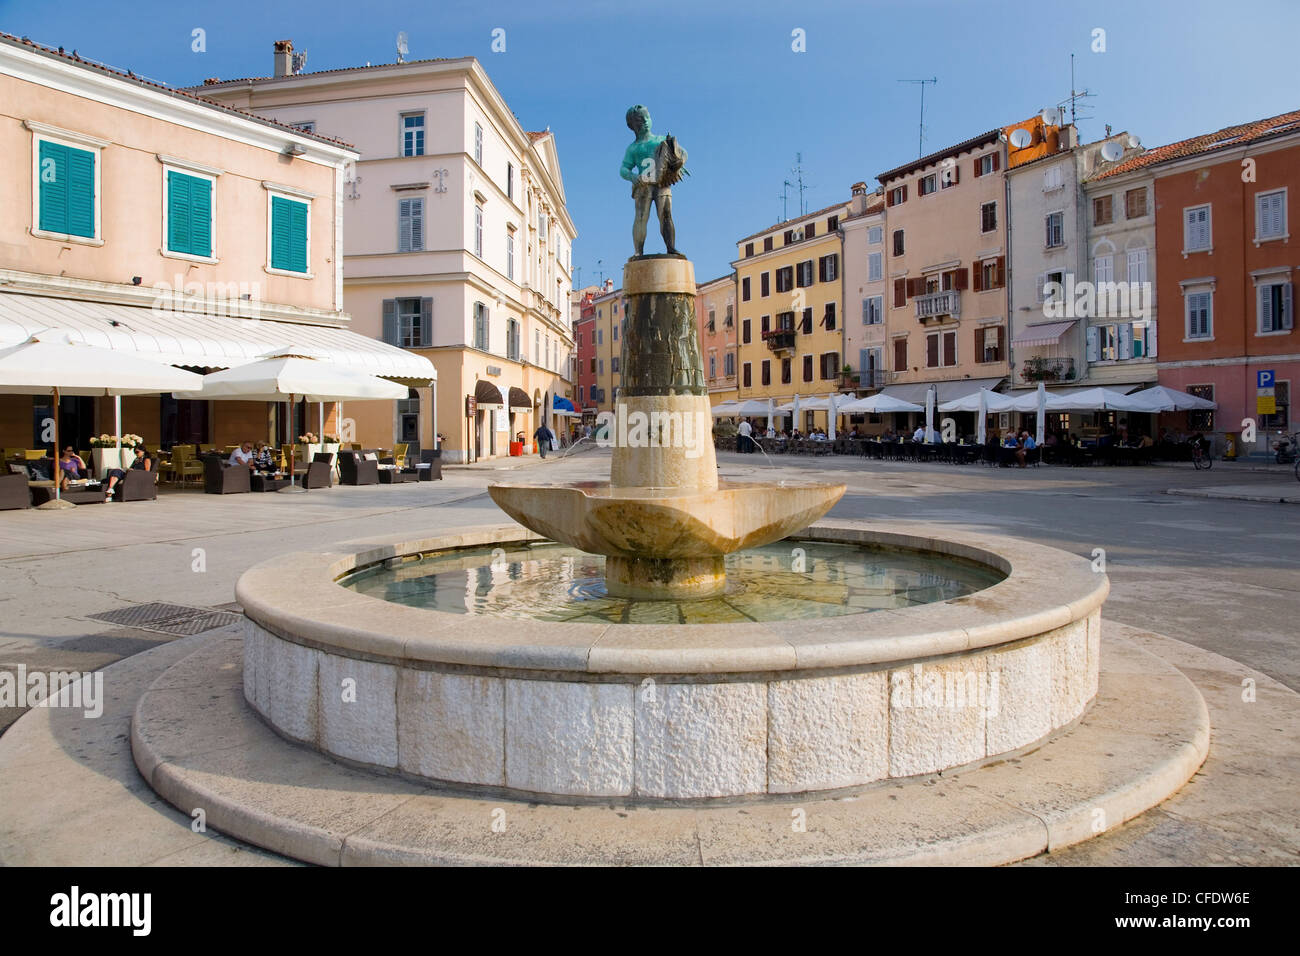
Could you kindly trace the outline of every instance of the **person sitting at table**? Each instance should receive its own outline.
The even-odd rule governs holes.
[[[920,443],[924,442],[926,433],[924,425],[918,425],[912,436],[912,440],[915,442]]]
[[[802,440],[804,437],[800,431],[797,427],[796,427],[791,430],[790,437],[793,440]]]
[[[1033,437],[1027,431],[1023,429],[1016,444],[1015,456],[1018,462],[1018,466],[1022,468],[1026,467],[1026,455],[1029,450],[1034,450],[1037,446]]]
[[[248,441],[244,441],[239,448],[236,448],[229,457],[227,464],[231,466],[242,465],[249,467],[251,471],[254,467],[254,461],[252,451],[252,443]]]
[[[265,442],[258,442],[256,448],[256,452],[253,459],[253,466],[255,471],[266,473],[271,473],[275,471],[276,462],[269,445]]]
[[[1045,447],[1054,447],[1058,445],[1059,441],[1057,434],[1054,432],[1049,432],[1045,438],[1044,443]]]
[[[152,461],[143,445],[136,445],[135,450],[135,459],[129,466],[130,470],[137,470],[152,471]],[[125,471],[119,468],[110,470],[107,474],[108,481],[105,491],[105,502],[110,501],[115,494],[115,486],[127,476]]]
[[[1153,447],[1154,443],[1150,435],[1144,432],[1139,435],[1134,447],[1141,448],[1148,448]]]
[[[59,469],[61,488],[66,489],[71,481],[86,476],[89,472],[83,460],[74,451],[70,445],[62,451],[59,460]]]
[[[879,438],[883,441],[890,442],[895,441],[897,437],[896,433],[891,428],[887,427],[886,428]]]

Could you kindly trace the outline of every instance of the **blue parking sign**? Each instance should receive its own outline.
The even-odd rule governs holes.
[[[1263,389],[1266,388],[1272,388],[1274,384],[1275,374],[1274,370],[1257,370],[1257,388]]]

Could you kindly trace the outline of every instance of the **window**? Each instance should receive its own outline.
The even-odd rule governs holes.
[[[1119,358],[1118,339],[1115,324],[1091,327],[1088,334],[1096,336],[1096,346],[1090,350],[1089,361],[1115,361]]]
[[[981,232],[986,233],[996,230],[997,226],[997,206],[996,202],[988,202],[981,205]]]
[[[596,331],[597,341],[596,345],[603,345],[603,328],[598,328]],[[541,333],[535,331],[535,351],[537,350],[540,340],[537,336]]]
[[[986,363],[999,362],[1003,361],[1004,326],[987,326],[976,330],[976,361]]]
[[[950,367],[956,365],[956,330],[952,331],[939,331],[928,334],[926,338],[926,364],[928,368],[943,367]]]
[[[168,252],[208,259],[213,258],[212,227],[215,178],[166,169],[166,189],[164,198],[166,221],[166,248]]]
[[[483,130],[480,124],[476,122],[474,126],[474,159],[477,164],[482,166],[483,160]]]
[[[1256,241],[1279,238],[1286,238],[1286,189],[1256,194],[1255,200],[1256,212]]]
[[[800,326],[800,330],[801,334],[811,334],[813,329],[813,310],[810,308],[805,308],[802,314]]]
[[[1046,233],[1045,238],[1045,245],[1050,248],[1064,246],[1063,225],[1063,212],[1055,212],[1048,215],[1045,220]]]
[[[907,290],[907,280],[902,278],[894,279],[893,288],[893,308],[902,308],[906,306]]]
[[[828,331],[834,331],[836,327],[837,318],[835,301],[826,303],[824,315],[822,322],[823,327]]]
[[[540,242],[546,242],[548,234],[548,216],[543,212],[539,211],[538,218],[538,237]]]
[[[975,174],[977,177],[991,174],[999,169],[999,155],[995,152],[976,158],[974,164]]]
[[[894,371],[898,372],[902,372],[907,370],[907,337],[900,337],[893,340]]]
[[[425,151],[425,112],[420,112],[402,114],[402,156],[406,157],[417,156],[423,156]]]
[[[802,361],[803,369],[802,367],[803,381],[808,382],[813,381],[813,355],[803,355]]]
[[[990,260],[979,263],[979,277],[980,281],[977,290],[979,291],[995,289],[1000,287],[999,260]]]
[[[883,239],[883,227],[879,226],[873,226],[868,228],[868,244],[874,245],[882,243]]]
[[[813,260],[809,259],[798,263],[796,275],[796,285],[799,287],[807,287],[814,284],[813,271]]]
[[[1147,214],[1146,187],[1139,187],[1125,191],[1125,211],[1126,219],[1139,218]]]
[[[771,319],[770,315],[763,315],[760,320],[760,331],[765,338],[771,327],[770,321]]]
[[[620,369],[619,362],[620,364],[620,359],[617,355],[611,358],[611,373],[619,373]]]
[[[477,257],[482,258],[483,252],[483,208],[481,204],[476,204],[475,208],[474,231],[474,253]]]
[[[746,277],[742,279],[741,286],[741,295],[742,301],[749,301],[751,298],[751,293],[750,278]]]
[[[763,360],[761,363],[761,376],[760,381],[763,386],[769,386],[771,383],[771,375],[770,360]]]
[[[734,324],[733,311],[733,305],[729,303],[726,307],[724,321],[724,328],[732,328]]]
[[[1094,283],[1108,283],[1113,282],[1113,257],[1109,255],[1104,256],[1098,256],[1093,259],[1093,279]]]
[[[621,323],[617,323],[612,326],[612,341],[617,342],[619,339],[620,333]]]
[[[489,347],[489,316],[487,306],[481,302],[475,302],[473,306],[474,328],[474,347],[480,350],[487,351]]]
[[[578,388],[578,398],[580,404],[585,404],[585,386],[579,385]]]
[[[787,266],[776,269],[776,289],[777,293],[782,293],[790,291],[793,286],[793,266]]]
[[[1093,200],[1093,217],[1094,225],[1101,225],[1113,223],[1113,197],[1109,195],[1095,197]]]
[[[593,357],[590,360],[590,374],[596,374],[597,370],[597,359]]]
[[[836,379],[839,375],[842,364],[840,360],[840,356],[838,352],[823,353],[820,357],[820,376],[822,380],[829,380]]]
[[[508,278],[513,280],[514,276],[515,255],[514,246],[515,237],[513,229],[508,229],[506,237],[506,273]]]
[[[1212,292],[1198,292],[1186,294],[1186,323],[1188,339],[1212,338]]]
[[[878,281],[883,279],[883,257],[881,253],[877,252],[873,252],[868,254],[868,281]]]
[[[742,386],[749,389],[752,385],[752,374],[751,363],[747,362],[742,365]]]
[[[1127,251],[1127,282],[1132,283],[1144,283],[1148,282],[1147,273],[1147,251],[1144,247]]]
[[[1293,325],[1292,302],[1292,287],[1290,282],[1260,283],[1257,290],[1258,332],[1265,333],[1285,331],[1292,329]]]
[[[1063,171],[1061,166],[1055,166],[1044,170],[1042,192],[1051,192],[1063,187]]]
[[[420,198],[399,200],[399,252],[421,251],[424,247],[424,200]]]
[[[827,221],[827,232],[835,232],[839,227],[839,216],[830,216]]]
[[[746,243],[744,253],[745,257],[752,257],[754,254],[754,244],[751,242]]]
[[[792,362],[790,358],[783,358],[781,361],[781,384],[790,384],[792,381]]]
[[[38,140],[37,152],[39,184],[37,213],[35,217],[37,229],[41,233],[97,239],[99,232],[99,218],[96,198],[98,194],[98,155],[96,150],[78,148],[42,138]]]
[[[832,282],[838,280],[838,252],[825,256],[819,258],[819,280],[823,282]]]
[[[432,320],[432,297],[389,299],[383,301],[382,332],[384,341],[389,344],[407,348],[425,347],[431,345]]]
[[[605,367],[604,359],[600,358],[598,364],[599,370],[598,374],[602,377],[605,373]]]
[[[751,319],[742,319],[742,331],[741,338],[742,344],[749,344],[751,341]]]
[[[772,251],[773,247],[773,238],[770,236],[764,238],[763,243],[764,252]]]
[[[810,222],[803,227],[803,232],[804,238],[810,239],[814,237],[816,233],[816,223]]]
[[[1191,431],[1209,432],[1214,430],[1214,412],[1210,410],[1202,410],[1200,411],[1189,411],[1187,415],[1188,426]],[[1188,393],[1198,397],[1213,401],[1215,388],[1211,383],[1202,385],[1190,385],[1185,388]]]
[[[302,274],[308,273],[309,203],[273,194],[270,198],[270,269]]]
[[[883,296],[878,296],[863,298],[863,324],[868,325],[882,325],[884,321],[883,312]]]
[[[513,318],[507,318],[507,345],[506,350],[507,358],[517,361],[520,359],[521,345],[521,330],[519,321]]]
[[[937,191],[938,188],[937,175],[933,173],[918,179],[918,195],[924,196]]]
[[[710,380],[716,379],[717,363],[717,359],[716,354],[709,354],[709,376]]]
[[[890,190],[887,195],[887,206],[893,206],[901,204],[906,201],[907,195],[907,189],[906,185],[900,185]]]
[[[1289,406],[1289,381],[1274,381],[1274,389],[1275,413],[1260,416],[1259,427],[1264,430],[1288,431],[1290,427]]]
[[[716,332],[716,310],[711,307],[708,311],[707,329],[710,334]]]
[[[904,255],[904,229],[893,230],[893,254],[895,257]]]
[[[1196,251],[1211,251],[1211,233],[1210,204],[1184,209],[1184,253]]]
[[[728,377],[734,377],[735,373],[735,353],[728,352],[724,356],[724,374]]]
[[[760,297],[766,297],[770,295],[770,272],[763,272],[760,276]]]
[[[1064,290],[1066,273],[1062,271],[1055,271],[1044,274],[1040,274],[1037,293],[1039,301],[1051,303],[1062,300],[1065,294]]]
[[[513,192],[514,170],[513,163],[507,162],[506,187],[507,198],[513,200]]]

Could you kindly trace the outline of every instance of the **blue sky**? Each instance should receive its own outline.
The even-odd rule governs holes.
[[[270,73],[272,41],[287,38],[308,53],[307,71],[393,61],[397,31],[409,33],[410,58],[477,55],[525,128],[555,131],[571,216],[580,230],[573,255],[579,283],[595,282],[600,272],[619,280],[622,262],[631,252],[629,187],[616,173],[629,134],[622,117],[637,101],[650,107],[657,132],[674,132],[689,151],[692,176],[673,191],[679,247],[694,260],[700,280],[728,273],[737,239],[780,220],[782,184],[801,152],[808,210],[845,199],[851,185],[916,157],[919,91],[899,79],[939,78],[926,89],[926,152],[1028,117],[1070,93],[1069,53],[1076,53],[1076,84],[1094,91],[1079,122],[1085,140],[1100,137],[1105,123],[1136,133],[1148,147],[1300,107],[1294,55],[1300,8],[1296,0],[1258,2],[943,0],[749,2],[588,0],[398,3],[381,0],[227,0],[215,3],[0,0],[0,29],[176,85]],[[191,30],[206,30],[207,52],[191,52]],[[506,52],[490,51],[494,28],[506,30]],[[791,51],[794,29],[806,31],[806,52]],[[1105,52],[1091,51],[1096,28],[1105,30]],[[646,251],[660,251],[656,234]]]

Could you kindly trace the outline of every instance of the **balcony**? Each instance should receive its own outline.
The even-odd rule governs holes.
[[[795,346],[795,331],[793,327],[780,327],[763,332],[762,336],[769,349],[774,352],[793,351]]]
[[[1041,381],[1047,383],[1073,381],[1076,377],[1074,357],[1041,357],[1027,359],[1023,364],[1021,371],[1021,378],[1027,382],[1037,382]]]
[[[935,318],[948,317],[957,318],[960,314],[960,291],[955,289],[926,294],[915,297],[915,314],[917,319],[922,322]]]

